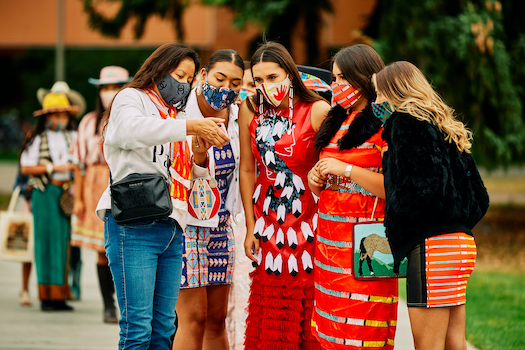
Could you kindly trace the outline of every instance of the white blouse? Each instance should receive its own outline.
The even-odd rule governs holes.
[[[48,141],[51,158],[54,165],[64,165],[68,163],[70,159],[69,154],[69,150],[64,132],[60,131],[56,131],[46,130]],[[29,147],[28,145],[21,155],[20,162],[20,166],[35,166],[39,164],[39,158],[41,139],[41,135],[36,135]],[[69,171],[64,172],[52,172],[51,179],[59,181],[66,181],[71,179],[71,175]],[[77,131],[70,131],[73,142],[76,140],[77,135]]]

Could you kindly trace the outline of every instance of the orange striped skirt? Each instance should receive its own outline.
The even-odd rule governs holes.
[[[450,307],[465,304],[467,282],[474,268],[476,260],[476,245],[473,237],[465,233],[457,232],[427,238],[424,243],[415,247],[409,255],[407,278],[407,306],[412,307]]]

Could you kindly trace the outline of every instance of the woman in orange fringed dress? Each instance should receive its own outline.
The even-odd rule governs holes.
[[[315,134],[329,109],[329,105],[320,97],[306,88],[288,51],[281,44],[267,43],[257,50],[252,58],[251,69],[257,89],[257,98],[247,98],[241,105],[239,124],[241,139],[241,159],[240,170],[242,198],[245,210],[247,231],[245,243],[245,253],[257,266],[251,276],[250,292],[246,330],[245,349],[284,350],[321,350],[320,345],[312,335],[310,326],[314,289],[313,273],[314,233],[316,228],[317,210],[316,199],[308,188],[307,174],[319,157],[313,146]],[[259,173],[256,178],[256,161]]]
[[[319,130],[315,145],[316,149],[321,151],[319,161],[309,174],[309,185],[314,192],[320,193],[315,258],[315,306],[312,318],[312,332],[320,342],[323,349],[353,350],[365,348],[369,350],[393,349],[397,317],[398,284],[396,279],[365,281],[353,279],[352,270],[354,257],[352,232],[355,222],[382,221],[384,217],[385,194],[381,170],[382,152],[388,147],[381,137],[382,121],[375,117],[369,104],[375,100],[375,91],[369,78],[384,67],[383,61],[373,49],[365,45],[355,45],[341,50],[333,58],[333,74],[336,80],[332,85],[333,107]]]

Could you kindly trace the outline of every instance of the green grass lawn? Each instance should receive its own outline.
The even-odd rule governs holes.
[[[519,273],[505,273],[478,271],[475,270],[468,282],[466,312],[467,312],[466,333],[468,341],[477,348],[483,350],[525,350],[525,274]]]
[[[468,282],[466,310],[467,314],[466,325],[466,336],[468,341],[479,350],[525,350],[525,274],[515,273],[504,273],[481,271],[475,270]],[[399,279],[400,297],[406,300],[406,279]]]

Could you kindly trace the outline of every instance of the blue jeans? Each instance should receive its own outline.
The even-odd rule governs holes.
[[[180,286],[182,267],[182,252],[183,244],[182,229],[175,220],[169,218],[153,221],[147,221],[123,225],[116,224],[108,209],[105,219],[105,246],[110,268],[114,278],[116,293],[121,314],[119,321],[120,331],[119,350],[128,349],[160,349],[167,350],[171,349],[171,342],[170,337],[175,333],[175,308]]]

